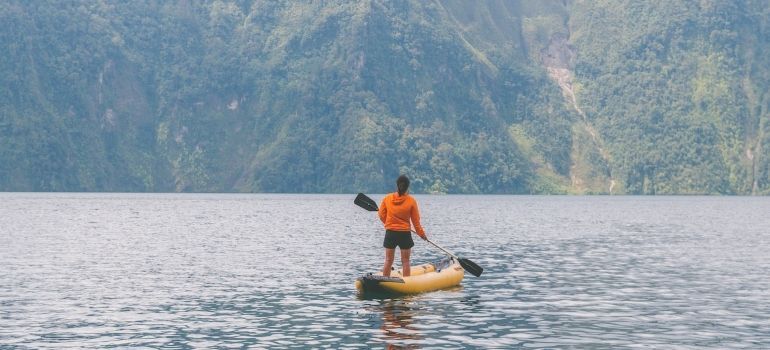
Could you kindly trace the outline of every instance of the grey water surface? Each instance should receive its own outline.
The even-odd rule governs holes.
[[[486,271],[479,279],[468,274],[459,288],[386,300],[357,298],[353,282],[358,275],[381,268],[383,231],[376,215],[352,205],[354,195],[126,194],[80,194],[0,193],[0,349],[130,348],[570,348],[689,348],[693,349],[770,348],[770,198],[745,197],[417,196],[428,235],[436,242],[481,265]],[[411,260],[417,263],[438,259],[442,254],[418,239]]]

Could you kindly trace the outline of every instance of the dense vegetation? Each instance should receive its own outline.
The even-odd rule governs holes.
[[[767,193],[769,188],[768,157],[768,97],[770,59],[763,53],[770,43],[770,3],[764,1],[630,2],[610,6],[576,7],[571,19],[574,23],[591,22],[592,26],[584,26],[573,33],[574,44],[583,52],[576,65],[578,80],[582,82],[582,100],[594,122],[602,131],[605,142],[611,145],[613,171],[630,193]]]
[[[687,193],[770,194],[770,67],[770,58],[763,54],[770,45],[770,5],[765,1],[483,1],[332,1],[328,2],[241,1],[162,1],[9,1],[0,3],[0,118],[0,191],[135,191],[384,192],[392,189],[398,173],[410,174],[416,192],[467,193],[609,193],[654,194]]]

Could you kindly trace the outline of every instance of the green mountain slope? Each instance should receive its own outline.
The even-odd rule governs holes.
[[[765,122],[767,118],[768,57],[760,53],[768,46],[768,2],[639,2],[575,5],[571,18],[572,40],[582,53],[577,60],[576,71],[582,86],[580,97],[592,121],[600,129],[612,155],[613,171],[630,193],[755,193],[767,191],[767,152],[762,150],[767,141]]]
[[[763,52],[769,44],[770,7],[763,1],[725,2],[459,1],[332,1],[304,3],[275,1],[145,2],[17,2],[0,3],[0,47],[6,54],[0,62],[0,191],[133,191],[382,192],[391,190],[399,172],[411,175],[415,192],[466,193],[758,193],[770,193],[767,138],[769,63]]]

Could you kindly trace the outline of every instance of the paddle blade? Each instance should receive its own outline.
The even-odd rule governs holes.
[[[370,198],[362,193],[359,193],[355,199],[353,203],[369,211],[378,211],[378,207],[375,201]]]
[[[467,259],[461,258],[459,260],[460,265],[467,271],[473,275],[477,277],[480,277],[484,269],[472,261]]]

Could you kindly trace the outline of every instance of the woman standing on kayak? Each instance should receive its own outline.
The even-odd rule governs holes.
[[[417,234],[423,239],[427,238],[423,229],[420,223],[420,218],[418,206],[416,200],[408,194],[408,190],[410,182],[407,176],[401,174],[396,181],[397,187],[397,192],[388,194],[382,201],[379,207],[379,216],[384,225],[386,232],[383,244],[385,251],[385,263],[383,269],[383,276],[389,277],[393,263],[396,246],[400,247],[403,277],[410,276],[410,251],[414,244],[411,235],[411,228],[413,223]]]

